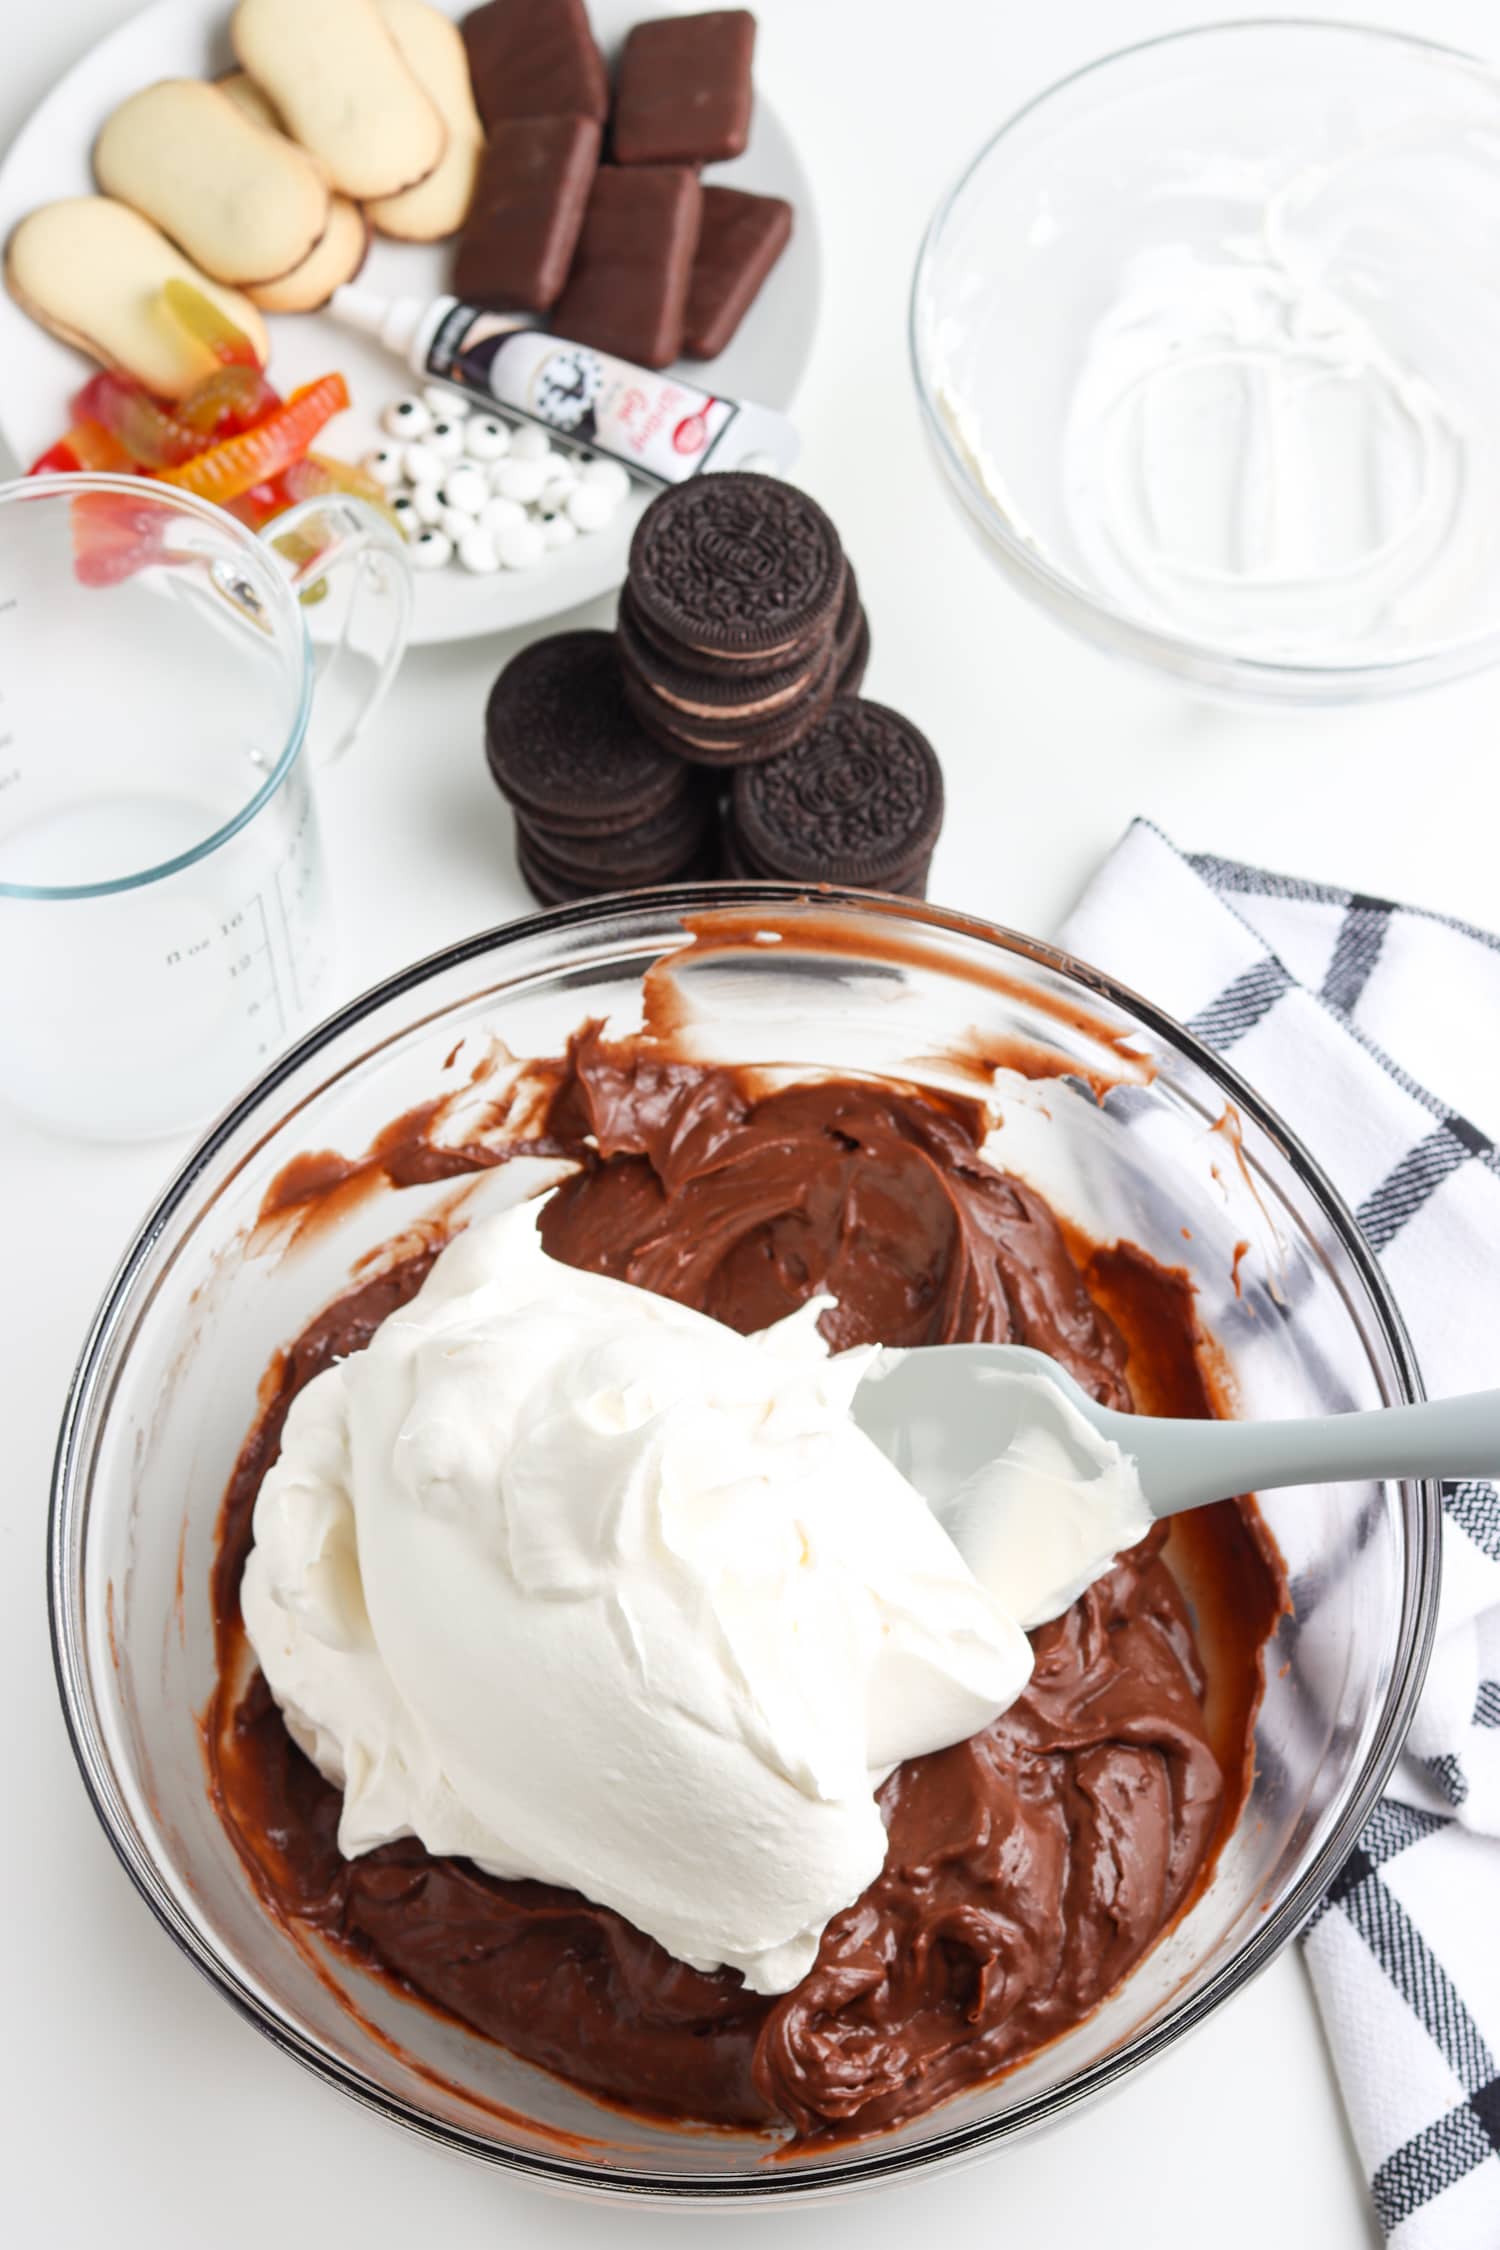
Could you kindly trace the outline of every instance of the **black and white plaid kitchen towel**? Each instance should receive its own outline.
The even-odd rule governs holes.
[[[1183,855],[1150,823],[1133,824],[1059,934],[1064,945],[1157,1001],[1231,1062],[1276,1107],[1341,1189],[1381,1261],[1406,1318],[1430,1395],[1500,1386],[1500,937],[1441,916],[1203,855]],[[1361,1839],[1305,1937],[1306,1955],[1377,2212],[1393,2250],[1500,2250],[1500,1490],[1472,1479],[1444,1486],[1443,1590],[1436,1650],[1406,1752]]]

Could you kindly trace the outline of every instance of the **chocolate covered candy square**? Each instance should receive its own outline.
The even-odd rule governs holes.
[[[684,321],[683,353],[690,358],[713,359],[729,344],[790,237],[793,223],[792,206],[783,200],[714,185],[704,187],[701,229],[690,281]]]
[[[488,131],[502,118],[583,115],[603,124],[609,109],[608,81],[584,0],[489,0],[463,19],[462,30],[477,107]]]
[[[612,154],[620,164],[709,163],[737,157],[747,146],[751,113],[755,17],[746,10],[725,10],[636,24],[626,40],[619,65]]]
[[[595,176],[568,283],[553,311],[553,327],[559,335],[654,370],[669,365],[681,352],[686,301],[701,220],[702,190],[696,174],[685,167],[604,165]]]
[[[483,155],[471,209],[455,262],[453,288],[462,300],[481,305],[546,310],[556,302],[567,281],[598,163],[601,132],[596,120],[580,116],[502,119],[493,130]]]

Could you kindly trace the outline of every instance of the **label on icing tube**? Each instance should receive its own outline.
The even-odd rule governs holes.
[[[707,468],[742,466],[753,448],[769,452],[776,466],[786,465],[796,447],[791,425],[770,409],[745,406],[682,381],[674,374],[652,372],[518,322],[517,316],[491,313],[457,302],[446,312],[427,345],[424,364],[431,375],[465,389],[487,393],[502,410],[524,416],[574,443],[615,458],[636,473],[670,486]]]

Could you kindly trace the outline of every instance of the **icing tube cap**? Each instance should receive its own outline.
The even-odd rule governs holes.
[[[433,306],[414,295],[391,298],[351,283],[335,289],[329,308],[344,326],[377,339],[385,348],[404,357],[409,356],[420,329],[431,316]],[[450,305],[454,299],[439,300]]]

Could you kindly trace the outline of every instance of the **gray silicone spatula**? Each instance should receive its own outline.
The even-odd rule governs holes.
[[[1049,1356],[1024,1347],[972,1344],[885,1351],[875,1355],[852,1400],[855,1421],[941,1516],[954,1495],[1040,1423],[1047,1437],[1078,1458],[1080,1475],[1097,1475],[1098,1462],[1081,1453],[1070,1407],[1133,1463],[1151,1514],[1160,1517],[1243,1493],[1300,1484],[1404,1476],[1458,1477],[1500,1475],[1500,1390],[1420,1404],[1289,1421],[1172,1420],[1132,1415],[1100,1407]]]

